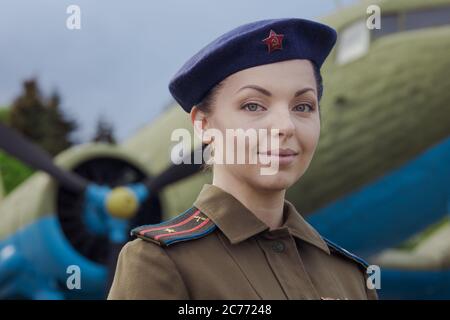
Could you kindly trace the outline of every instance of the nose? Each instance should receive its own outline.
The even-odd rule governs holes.
[[[278,129],[279,131],[278,135],[280,139],[284,139],[285,140],[293,136],[295,132],[295,125],[292,118],[292,114],[289,112],[289,108],[285,106],[285,107],[277,109],[272,116],[271,129]]]

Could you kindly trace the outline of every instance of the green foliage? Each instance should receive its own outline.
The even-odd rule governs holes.
[[[60,100],[57,94],[54,94],[48,99],[43,98],[39,92],[38,86],[35,80],[29,80],[24,83],[24,91],[14,102],[10,108],[0,108],[0,122],[8,125],[22,134],[30,140],[47,151],[53,156],[70,147],[72,143],[69,138],[70,134],[77,128],[77,124],[71,120],[67,120],[62,113],[59,107]],[[16,159],[0,151],[0,172],[3,181],[4,193],[7,194],[33,174],[34,170]]]
[[[36,80],[30,80],[24,82],[24,93],[19,96],[14,102],[11,109],[9,120],[11,127],[20,132],[33,142],[40,146],[54,156],[71,146],[70,135],[77,127],[77,124],[72,120],[66,119],[59,107],[60,100],[58,95],[55,93],[48,99],[43,98],[40,94]]]
[[[5,195],[11,191],[17,186],[29,177],[34,171],[30,168],[19,161],[0,151],[0,174],[1,176],[0,183],[3,182],[3,191]],[[0,123],[7,124],[9,120],[9,113],[10,109],[5,107],[0,108]]]
[[[25,165],[21,162],[0,151],[0,173],[2,177],[4,190],[4,194],[6,195],[28,178],[34,171],[29,167]]]
[[[7,124],[9,121],[9,109],[5,107],[0,107],[0,122],[3,123]]]

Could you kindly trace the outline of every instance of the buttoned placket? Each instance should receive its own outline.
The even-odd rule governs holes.
[[[260,234],[257,238],[257,242],[264,252],[267,260],[275,276],[288,299],[319,299],[320,297],[307,272],[298,250],[294,239],[287,227],[270,231],[268,230]]]

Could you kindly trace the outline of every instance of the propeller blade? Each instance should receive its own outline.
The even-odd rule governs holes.
[[[143,184],[148,188],[150,192],[156,192],[162,189],[166,186],[170,184],[178,181],[188,177],[200,171],[202,164],[194,164],[194,156],[196,152],[202,152],[207,145],[208,144],[204,144],[193,152],[186,156],[185,159],[190,158],[191,160],[189,165],[184,162],[178,165],[172,164],[159,175],[153,178],[146,180]]]
[[[63,170],[54,164],[51,156],[44,150],[31,142],[19,133],[8,127],[0,123],[0,148],[16,158],[37,170],[41,170],[47,173],[57,180],[61,184],[75,192],[83,192],[88,185],[88,181],[72,172]]]

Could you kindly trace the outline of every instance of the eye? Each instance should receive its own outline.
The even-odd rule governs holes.
[[[245,110],[253,112],[265,109],[263,107],[256,103],[247,103],[240,108]],[[259,108],[261,109],[258,109]]]
[[[305,109],[309,108],[309,111],[306,112],[311,112],[315,109],[309,104],[300,104],[298,105],[297,105],[293,108],[295,112],[296,111],[305,112]]]

